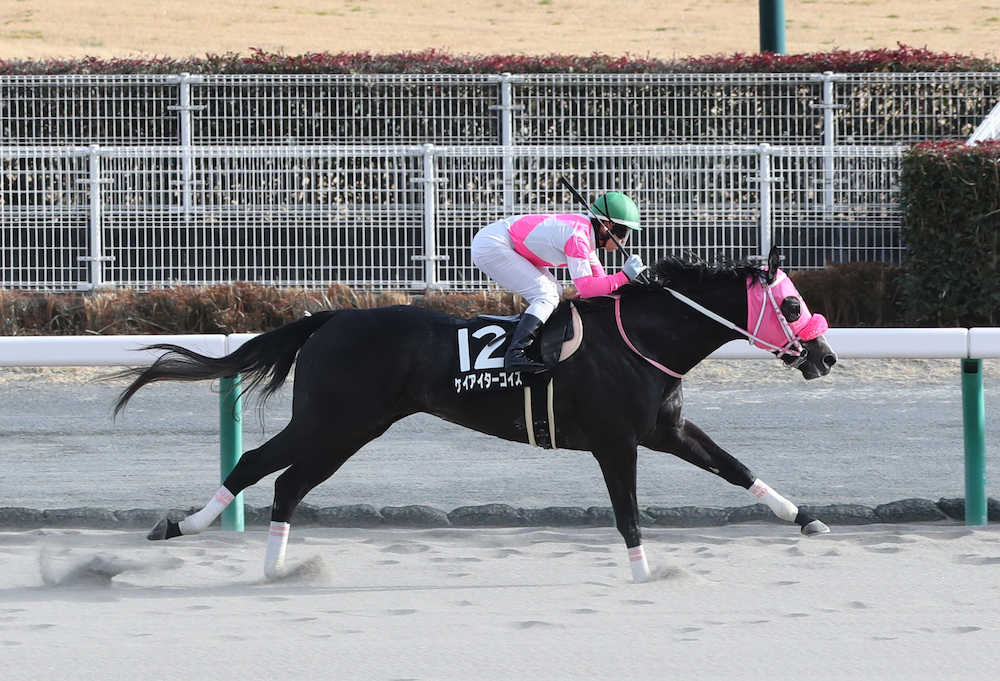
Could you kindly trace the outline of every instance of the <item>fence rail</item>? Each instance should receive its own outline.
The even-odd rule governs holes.
[[[687,252],[709,260],[740,259],[766,251],[772,241],[782,244],[788,268],[821,267],[828,262],[868,260],[899,263],[901,252],[896,180],[902,151],[899,147],[802,147],[759,145],[493,146],[85,147],[0,147],[0,286],[42,290],[74,290],[113,286],[152,287],[176,284],[206,284],[243,280],[285,286],[322,287],[334,282],[385,289],[434,288],[477,290],[490,285],[470,260],[471,237],[484,225],[504,215],[553,210],[580,210],[556,179],[565,174],[586,193],[613,186],[630,192],[641,206],[646,228],[633,248],[647,261]]]
[[[413,74],[217,75],[0,76],[0,129],[6,144],[19,146],[126,145],[220,145],[367,144],[510,145],[677,144],[894,145],[929,139],[966,139],[1000,98],[1000,73],[825,73],[789,74]]]

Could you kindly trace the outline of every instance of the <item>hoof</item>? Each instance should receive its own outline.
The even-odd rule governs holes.
[[[801,527],[801,533],[807,536],[830,533],[830,528],[822,522],[818,520],[812,520],[811,522]]]
[[[157,523],[147,536],[147,540],[163,540],[181,536],[181,533],[177,522],[164,518]]]

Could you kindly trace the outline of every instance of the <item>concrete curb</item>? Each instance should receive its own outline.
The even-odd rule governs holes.
[[[392,506],[379,509],[367,504],[322,507],[300,504],[292,523],[299,526],[328,527],[399,527],[422,528],[453,527],[606,527],[615,525],[611,507],[568,507],[518,508],[505,504],[491,504],[459,507],[449,512],[423,505]],[[165,515],[178,520],[198,509],[133,509],[116,511],[104,508],[83,507],[41,510],[18,507],[0,507],[0,530],[18,530],[48,528],[148,529]],[[949,521],[964,522],[964,498],[941,498],[936,502],[926,499],[910,498],[870,507],[852,504],[802,505],[804,509],[829,525],[838,526],[880,523],[903,523]],[[709,527],[751,522],[782,522],[763,504],[721,508],[691,506],[675,507],[650,506],[640,510],[640,524],[646,527]],[[264,526],[269,522],[270,508],[246,506],[246,526]],[[991,497],[988,501],[988,519],[1000,522],[1000,501]]]

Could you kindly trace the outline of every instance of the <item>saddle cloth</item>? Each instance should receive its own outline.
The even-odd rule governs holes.
[[[546,370],[551,370],[558,363],[566,360],[578,350],[583,338],[583,328],[582,321],[575,305],[571,301],[558,307],[542,328],[541,338],[531,345],[526,352],[527,357],[544,364]],[[522,315],[503,316],[489,315],[479,315],[477,319],[487,320],[503,327],[506,336],[501,348],[505,351],[510,338]]]
[[[537,374],[502,371],[502,357],[520,319],[520,315],[510,316],[481,315],[459,330],[460,363],[459,372],[453,380],[457,393],[518,389],[523,391],[525,435],[529,444],[544,448],[556,448],[557,431],[554,416],[554,380],[548,371],[571,356],[579,349],[583,339],[583,324],[575,305],[570,302],[558,307],[542,329],[539,339],[528,348],[527,355],[545,366],[545,371]]]

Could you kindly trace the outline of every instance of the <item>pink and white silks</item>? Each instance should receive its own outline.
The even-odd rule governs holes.
[[[576,214],[529,214],[508,218],[492,223],[476,234],[472,244],[472,259],[478,267],[503,287],[525,298],[530,303],[526,311],[545,322],[560,301],[560,286],[548,268],[566,267],[581,297],[586,298],[610,294],[629,281],[623,271],[607,276],[597,256],[593,230],[589,217]]]

